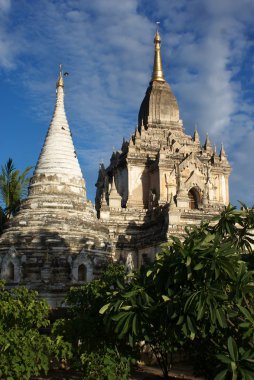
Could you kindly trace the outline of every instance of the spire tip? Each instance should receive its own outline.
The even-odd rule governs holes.
[[[152,81],[156,81],[165,82],[162,66],[161,54],[160,50],[161,38],[159,32],[159,26],[160,22],[158,21],[155,23],[157,24],[157,28],[154,39],[155,49],[154,62],[152,78]]]
[[[56,88],[60,87],[58,86],[64,87],[63,72],[62,68],[62,64],[60,64],[59,67],[59,76],[56,84]]]

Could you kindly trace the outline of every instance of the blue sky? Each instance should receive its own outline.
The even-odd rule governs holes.
[[[0,115],[1,137],[0,164],[5,163],[9,157],[13,158],[17,168],[23,169],[27,166],[36,164],[54,108],[55,98],[55,84],[60,62],[70,74],[65,81],[65,105],[68,119],[81,166],[87,183],[88,197],[94,201],[98,164],[102,159],[107,165],[113,148],[120,149],[123,137],[129,138],[136,126],[138,111],[150,79],[153,60],[153,39],[156,21],[160,20],[164,74],[177,98],[186,133],[192,134],[196,124],[203,140],[207,131],[218,150],[222,141],[232,167],[230,182],[231,203],[236,204],[238,198],[252,205],[254,201],[254,30],[254,0],[92,0],[39,1],[19,0],[0,0]]]

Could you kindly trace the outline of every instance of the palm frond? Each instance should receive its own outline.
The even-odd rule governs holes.
[[[5,214],[9,217],[15,213],[20,204],[22,199],[26,196],[28,186],[30,179],[28,175],[32,167],[27,167],[22,174],[20,170],[16,169],[14,165],[13,161],[10,157],[5,165],[1,166],[0,183],[0,199],[3,205],[5,205]]]

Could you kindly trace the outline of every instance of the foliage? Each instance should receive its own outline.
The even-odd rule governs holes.
[[[128,348],[118,342],[115,334],[111,331],[106,330],[101,316],[99,312],[105,301],[110,291],[117,287],[117,283],[125,277],[125,269],[122,265],[110,264],[107,269],[99,279],[94,280],[79,287],[71,288],[67,296],[66,301],[68,308],[68,315],[66,319],[59,320],[54,324],[54,333],[62,332],[65,340],[71,343],[73,352],[73,357],[76,361],[75,365],[81,367],[84,373],[86,379],[117,379],[121,377],[127,379],[124,374],[128,374],[130,369],[130,360],[123,355],[128,352]]]
[[[6,216],[4,210],[3,211],[2,207],[0,207],[0,233],[2,232],[4,224],[5,224],[6,220]]]
[[[131,363],[131,359],[124,356],[120,355],[116,347],[114,349],[106,348],[102,351],[92,352],[88,354],[86,353],[81,355],[81,360],[83,367],[84,375],[84,379],[89,380],[117,380],[121,378],[123,380],[128,380],[130,375]]]
[[[31,167],[26,168],[23,173],[16,169],[11,158],[10,157],[5,165],[1,167],[0,182],[0,192],[1,200],[5,206],[4,212],[5,212],[7,218],[14,214],[17,210],[23,197],[26,195],[27,189],[28,184],[30,179],[28,176],[28,174],[31,169]]]
[[[15,379],[29,379],[33,375],[39,375],[41,371],[47,373],[50,360],[53,356],[57,358],[66,357],[70,356],[68,344],[64,343],[61,336],[54,338],[41,333],[40,330],[49,326],[49,321],[47,318],[48,310],[48,306],[44,300],[37,300],[37,293],[21,287],[10,290],[6,289],[3,282],[0,282],[0,377],[6,377],[10,380]]]
[[[111,336],[105,331],[99,311],[103,305],[110,289],[116,287],[117,282],[124,277],[124,267],[116,264],[110,264],[107,269],[100,279],[96,279],[79,287],[75,287],[71,288],[67,295],[65,302],[68,307],[68,315],[66,319],[58,320],[54,326],[54,331],[57,332],[59,331],[64,333],[65,339],[71,343],[76,356],[81,354],[85,350],[89,352],[104,346],[105,344],[110,342]]]
[[[252,380],[254,373],[254,355],[253,348],[246,351],[245,349],[241,347],[238,349],[235,339],[230,336],[227,341],[227,350],[224,352],[216,355],[221,363],[227,366],[227,368],[223,370],[216,375],[215,380],[225,379],[227,375],[231,374],[233,375],[229,377],[233,380],[236,380],[240,378],[244,380]]]
[[[109,295],[107,304],[99,311],[105,315],[105,321],[115,332],[120,339],[128,340],[133,347],[143,340],[149,346],[156,356],[166,379],[171,363],[170,354],[184,347],[194,347],[202,355],[199,347],[206,347],[206,352],[214,366],[209,368],[209,372],[199,364],[199,370],[211,379],[224,367],[217,380],[225,378],[230,373],[240,379],[248,379],[248,375],[254,377],[254,370],[252,366],[254,346],[254,325],[253,321],[254,313],[252,309],[254,291],[254,276],[245,263],[241,258],[241,253],[247,251],[251,252],[254,241],[251,230],[254,226],[254,208],[249,209],[242,203],[243,209],[239,210],[229,205],[220,217],[210,223],[205,223],[190,230],[186,229],[186,236],[184,240],[173,237],[171,242],[163,246],[152,267],[144,269],[135,275],[131,283],[122,283]],[[232,343],[239,354],[237,358],[232,357]],[[225,356],[230,360],[231,366],[226,361]]]

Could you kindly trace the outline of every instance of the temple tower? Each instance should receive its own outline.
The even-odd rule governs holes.
[[[120,150],[113,153],[108,168],[100,168],[97,184],[96,207],[98,215],[109,227],[112,237],[116,236],[115,243],[118,248],[119,256],[125,256],[132,251],[137,263],[141,263],[140,255],[149,255],[157,250],[159,244],[170,239],[171,234],[180,235],[184,233],[184,227],[189,224],[196,224],[219,213],[229,202],[228,178],[231,170],[223,148],[219,156],[213,148],[208,135],[204,144],[201,144],[197,128],[192,137],[185,133],[180,115],[179,106],[170,86],[165,79],[162,65],[161,50],[161,39],[157,29],[154,39],[154,62],[151,79],[144,98],[141,104],[138,119],[138,127],[128,142],[124,141]],[[111,202],[111,187],[114,182],[114,200],[118,195],[118,207],[112,207],[116,203]]]
[[[7,280],[7,285],[12,286],[22,284],[37,290],[54,306],[59,305],[65,293],[71,285],[80,284],[93,278],[97,275],[110,256],[110,245],[108,239],[108,231],[96,217],[94,208],[91,202],[87,200],[85,182],[81,171],[64,108],[64,81],[61,69],[56,86],[56,102],[55,109],[39,159],[29,185],[28,198],[24,201],[18,214],[13,218],[0,238],[0,258],[1,278]]]

